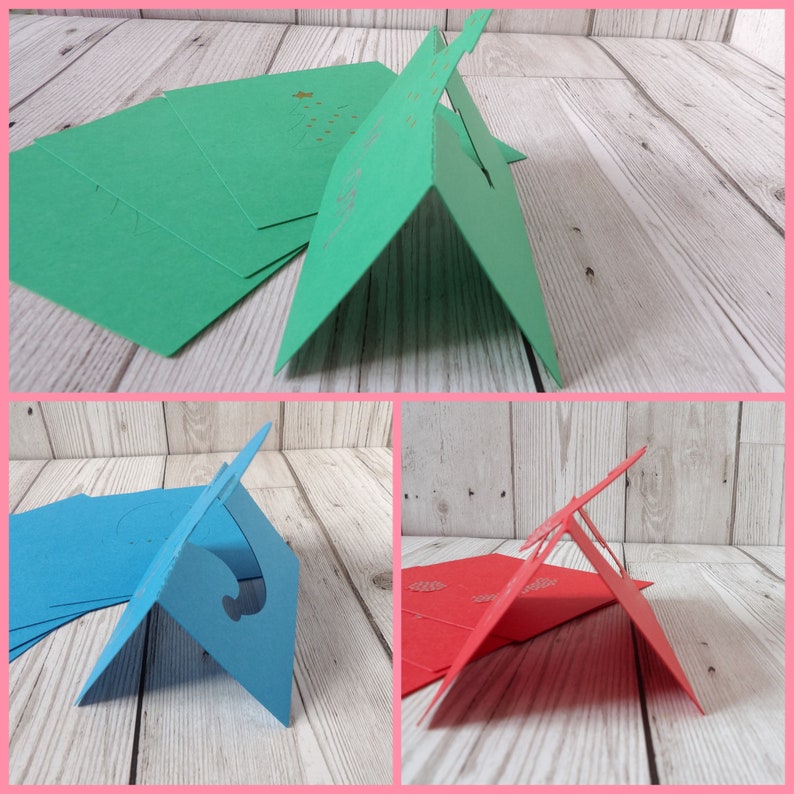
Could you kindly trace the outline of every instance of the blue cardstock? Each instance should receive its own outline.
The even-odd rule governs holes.
[[[246,446],[230,465],[221,467],[213,480],[202,492],[165,542],[138,584],[125,610],[77,699],[79,703],[121,650],[154,605],[158,603],[209,653],[284,725],[289,725],[298,594],[298,559],[240,483],[240,478],[271,428],[269,422]],[[207,514],[219,503],[224,506],[244,537],[263,576],[265,587],[264,603],[258,612],[233,619],[224,606],[225,599],[238,597],[239,587],[235,574],[219,555],[190,541]]]

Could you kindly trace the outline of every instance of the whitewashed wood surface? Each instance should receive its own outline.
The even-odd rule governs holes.
[[[488,29],[514,32],[586,35],[592,30],[598,35],[621,36],[647,36],[686,39],[724,40],[734,19],[734,26],[740,22],[742,12],[737,13],[732,10],[686,9],[647,10],[623,8],[619,9],[494,9]],[[383,28],[424,28],[434,25],[446,30],[460,30],[463,23],[473,9],[285,9],[261,9],[173,10],[149,9],[110,10],[96,9],[60,9],[40,10],[39,13],[136,18],[155,18],[248,21]],[[743,35],[750,37],[760,24],[752,20],[756,24]],[[762,10],[757,12],[762,18],[771,12]]]
[[[10,664],[10,782],[45,784],[388,784],[392,781],[391,538],[391,452],[386,448],[302,450],[291,453],[259,452],[242,481],[302,561],[291,726],[285,729],[163,612],[156,608],[99,684],[102,697],[88,707],[71,706],[124,607],[97,611],[61,628]],[[98,495],[155,488],[205,484],[227,455],[213,454],[11,462],[11,512],[19,512],[80,492]],[[350,524],[352,514],[366,518],[366,526]]]
[[[783,382],[782,80],[731,46],[715,43],[492,32],[484,35],[474,55],[460,67],[491,131],[529,156],[512,167],[558,352],[565,388],[579,391],[781,391]],[[274,379],[271,370],[300,266],[299,257],[169,360],[148,352],[19,288],[11,287],[10,382],[13,391],[533,391],[536,387],[521,335],[492,288],[449,228],[431,241],[423,224],[412,223],[287,369]],[[377,58],[398,71],[423,38],[423,30],[232,22],[13,16],[10,31],[11,149],[68,125],[80,124],[179,86]],[[428,289],[458,296],[426,323],[420,308]],[[653,35],[661,22],[639,17],[626,31]],[[455,269],[426,263],[439,255],[458,260]],[[664,21],[668,36],[677,23]]]
[[[505,647],[468,666],[443,700],[430,724],[415,725],[438,686],[434,683],[402,700],[402,782],[408,784],[748,784],[784,784],[784,579],[741,550],[728,546],[612,543],[633,577],[651,579],[655,584],[644,590],[705,710],[704,717],[666,675],[617,605],[607,607],[524,643]],[[520,542],[489,539],[403,537],[403,568],[488,553],[516,554]],[[568,542],[555,549],[548,562],[588,571],[589,567],[578,549]],[[784,547],[765,547],[771,559],[783,561]]]
[[[784,402],[679,401],[625,401],[581,402],[527,400],[511,402],[403,402],[402,407],[402,530],[406,535],[524,538],[550,514],[600,481],[627,456],[645,445],[649,448],[630,470],[592,502],[591,515],[604,537],[613,541],[755,545],[784,543]]]
[[[269,420],[274,424],[263,445],[265,450],[308,449],[331,447],[390,447],[393,403],[389,401],[359,400],[354,402],[341,400],[280,402],[271,400],[224,401],[15,401],[9,405],[9,455],[11,459],[30,459],[182,454],[237,451]]]
[[[781,8],[775,9],[758,9],[742,8],[736,10],[730,40],[731,44],[767,66],[778,74],[783,76],[785,65],[785,42],[783,34],[785,26],[785,10]]]

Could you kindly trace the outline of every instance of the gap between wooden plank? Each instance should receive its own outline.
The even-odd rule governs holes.
[[[146,680],[147,676],[147,661],[149,652],[150,632],[152,616],[150,610],[146,616],[142,649],[140,673],[132,744],[130,762],[129,785],[136,785],[137,781],[139,748],[142,729],[143,706]],[[162,472],[160,488],[165,488],[166,474],[168,466],[168,454]],[[165,422],[165,405],[161,400],[161,406],[163,410],[163,417]],[[169,448],[167,436],[167,422],[166,424],[166,435],[167,449]]]
[[[640,703],[641,717],[645,742],[650,780],[650,785],[660,785],[655,750],[653,743],[646,694],[645,682],[643,677],[639,651],[636,626],[633,621],[629,621],[632,639],[632,643],[634,654],[638,695]],[[619,551],[623,567],[627,570],[627,563],[624,543],[621,543]],[[624,506],[624,541],[626,526],[626,512]],[[628,427],[626,436],[628,445]],[[627,486],[624,491],[628,491]]]
[[[770,568],[763,562],[740,546],[732,546],[750,559],[767,573],[779,581],[785,583],[785,579]]]
[[[750,196],[731,174],[730,175],[708,150],[704,148],[701,144],[685,126],[666,111],[655,101],[634,76],[616,57],[595,38],[591,39],[616,65],[623,72],[630,83],[645,101],[655,110],[679,130],[697,149],[707,160],[728,182],[773,228],[781,237],[785,237],[784,229],[757,203]]]
[[[736,429],[736,438],[734,456],[734,474],[730,509],[729,514],[728,537],[728,545],[734,546],[735,515],[739,478],[739,458],[741,447],[741,433],[743,402],[738,402]]]
[[[346,565],[341,557],[331,536],[308,495],[299,476],[286,455],[283,455],[284,459],[295,481],[297,489],[307,508],[321,530],[324,538],[332,553],[335,561],[343,575],[347,584],[354,595],[380,644],[384,649],[388,658],[392,661],[393,655],[392,650],[387,640],[383,635],[362,595],[351,577]]]
[[[147,614],[144,632],[144,637],[142,645],[143,650],[140,673],[138,692],[137,696],[138,700],[136,709],[135,722],[133,733],[133,741],[131,751],[129,785],[135,785],[137,781],[137,770],[139,746],[142,722],[143,703],[146,675],[146,664],[150,634],[151,614]]]

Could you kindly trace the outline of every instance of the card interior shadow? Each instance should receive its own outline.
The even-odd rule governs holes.
[[[317,330],[289,365],[288,374],[294,377],[326,369],[361,366],[369,363],[421,354],[434,350],[459,349],[450,358],[484,358],[490,362],[499,359],[497,349],[524,339],[505,305],[471,251],[458,227],[451,220],[438,194],[431,189],[417,209],[365,274]],[[527,356],[522,344],[521,357]]]

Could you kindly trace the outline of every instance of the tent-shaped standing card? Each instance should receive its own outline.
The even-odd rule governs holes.
[[[529,557],[516,567],[499,592],[489,599],[489,604],[447,669],[444,678],[423,715],[423,720],[467,664],[483,654],[483,647],[504,633],[503,621],[526,588],[538,574],[549,554],[563,536],[568,535],[579,547],[607,589],[624,610],[636,628],[681,688],[702,713],[702,707],[662,627],[641,591],[643,584],[632,580],[618,559],[614,555],[585,510],[585,505],[637,461],[647,450],[643,447],[610,472],[603,480],[581,496],[575,498],[545,521],[529,537],[521,549],[535,548]],[[595,545],[600,545],[611,558],[615,566],[611,565]],[[575,518],[576,514],[580,516],[589,531],[589,536]]]
[[[330,174],[281,343],[276,366],[277,372],[304,344],[367,271],[407,221],[421,211],[424,198],[434,191],[531,345],[558,384],[560,375],[551,333],[513,179],[503,156],[487,129],[456,68],[463,54],[473,49],[491,13],[481,10],[469,16],[462,31],[448,47],[435,28],[338,156]],[[438,102],[445,90],[460,120],[470,146],[463,146]]]
[[[157,602],[162,608],[284,725],[289,725],[298,592],[298,559],[241,484],[240,478],[270,429],[269,423],[253,437],[230,465],[221,468],[165,542],[143,576],[78,697],[81,702]],[[217,502],[221,502],[244,536],[262,575],[265,585],[264,602],[254,614],[239,614],[239,586],[234,573],[220,557],[208,549],[190,542],[191,536]]]

